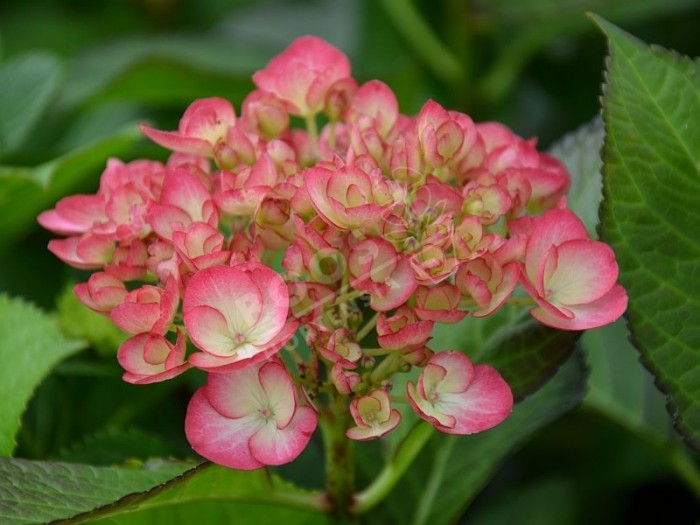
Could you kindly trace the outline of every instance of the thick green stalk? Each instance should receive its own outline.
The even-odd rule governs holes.
[[[328,409],[320,414],[319,423],[323,436],[326,477],[326,495],[332,514],[339,520],[349,521],[351,516],[349,510],[352,505],[355,479],[354,464],[354,442],[345,436],[345,429],[351,426],[348,406],[344,396],[332,393]]]

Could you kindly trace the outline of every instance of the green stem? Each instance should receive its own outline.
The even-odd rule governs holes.
[[[370,378],[372,384],[380,384],[385,379],[392,376],[402,364],[401,354],[397,351],[392,351],[394,352],[386,356],[372,372]]]
[[[369,333],[375,326],[379,316],[379,312],[376,312],[372,318],[357,332],[356,339],[358,343],[362,341]]]
[[[345,304],[350,301],[358,298],[365,294],[364,292],[357,290],[352,290],[343,294],[338,296],[334,303],[329,306],[334,307]]]
[[[394,455],[386,464],[375,480],[364,490],[356,495],[352,509],[353,513],[358,515],[366,513],[382,501],[393,489],[432,435],[434,428],[426,422],[419,422],[404,439]]]
[[[432,70],[435,75],[448,85],[468,85],[466,72],[459,61],[441,41],[422,17],[411,0],[379,0],[387,17],[391,20],[398,31],[428,68]]]
[[[396,350],[381,348],[363,348],[362,351],[365,355],[374,357],[378,356],[382,356],[390,354],[396,352]]]
[[[345,429],[350,426],[349,417],[349,411],[346,405],[346,397],[330,392],[329,410],[320,414],[319,423],[322,432],[326,470],[326,497],[328,507],[336,519],[348,521],[350,517],[349,510],[353,501],[354,485],[354,442],[345,437]]]

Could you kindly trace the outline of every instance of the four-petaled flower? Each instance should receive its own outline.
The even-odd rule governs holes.
[[[306,446],[317,424],[317,415],[313,409],[299,404],[294,383],[282,362],[276,358],[231,372],[209,374],[206,385],[198,390],[190,401],[186,414],[185,429],[187,437],[194,450],[206,458],[219,464],[235,469],[250,470],[270,465],[279,465],[290,462],[299,455]]]

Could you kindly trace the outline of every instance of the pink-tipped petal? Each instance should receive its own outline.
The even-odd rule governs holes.
[[[253,470],[266,466],[254,457],[248,445],[251,437],[264,425],[253,415],[237,419],[231,419],[222,415],[213,408],[202,388],[195,393],[188,406],[185,421],[185,433],[190,444],[195,451],[204,457],[220,465],[239,470]]]
[[[570,313],[570,318],[555,314],[541,306],[530,311],[533,317],[543,324],[555,328],[565,330],[585,330],[599,327],[614,322],[626,311],[628,300],[626,292],[621,285],[615,284],[607,294],[592,303],[577,305],[567,305],[567,309]]]

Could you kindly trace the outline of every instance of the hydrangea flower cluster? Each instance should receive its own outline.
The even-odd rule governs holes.
[[[352,440],[379,439],[400,424],[401,414],[393,405],[401,399],[440,431],[456,434],[479,433],[504,421],[514,402],[509,386],[492,366],[474,363],[461,351],[428,347],[435,324],[492,315],[507,303],[519,284],[532,299],[532,315],[543,324],[566,330],[582,330],[612,322],[624,312],[628,297],[617,281],[618,269],[611,248],[589,237],[582,223],[565,205],[569,178],[563,165],[499,123],[480,123],[429,100],[414,118],[400,114],[396,97],[389,87],[376,79],[358,86],[346,56],[323,40],[310,36],[300,38],[252,77],[257,89],[248,95],[238,116],[230,102],[220,98],[198,99],[187,108],[176,131],[161,131],[142,124],[143,134],[172,152],[167,162],[108,160],[97,194],[66,197],[38,218],[43,227],[66,237],[50,241],[49,250],[72,267],[97,271],[74,291],[84,304],[132,335],[117,352],[127,382],[142,384],[167,380],[193,367],[206,371],[209,379],[190,401],[185,422],[186,435],[196,452],[217,463],[242,470],[290,462],[305,448],[320,419],[340,407],[349,417],[345,435]],[[394,375],[416,367],[423,369],[404,393],[392,390]],[[294,118],[305,121],[306,129],[290,126]]]

